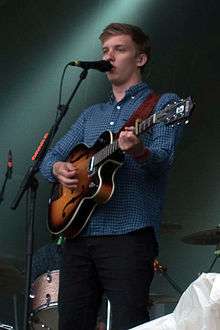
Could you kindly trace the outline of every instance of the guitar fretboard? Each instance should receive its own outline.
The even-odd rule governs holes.
[[[119,150],[120,148],[118,143],[118,139],[115,139],[111,144],[107,145],[102,149],[95,154],[94,157],[94,164],[95,166],[102,162],[110,156],[115,152]],[[135,132],[136,135],[138,136],[142,133],[144,132],[156,123],[161,115],[162,114],[156,114],[152,115],[147,119],[139,123],[138,122],[138,126]]]

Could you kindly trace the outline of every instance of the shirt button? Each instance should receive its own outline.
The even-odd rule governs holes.
[[[122,108],[119,106],[117,106],[117,109],[120,110]]]
[[[131,99],[134,99],[136,97],[132,96],[131,95]]]
[[[111,126],[115,124],[114,123],[112,120],[110,123]]]

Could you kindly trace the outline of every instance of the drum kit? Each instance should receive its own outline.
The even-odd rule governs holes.
[[[48,330],[58,330],[58,301],[59,279],[59,269],[47,271],[39,276],[33,281],[30,296],[31,300],[30,329],[37,330],[44,328]],[[4,295],[14,295],[20,292],[21,293],[24,287],[24,277],[21,271],[4,260],[1,260],[0,265],[0,292]],[[183,242],[188,244],[209,245],[216,245],[215,258],[208,270],[210,272],[219,256],[220,256],[220,225],[218,227],[188,235],[182,238]],[[149,305],[177,303],[178,298],[162,294],[150,294],[149,301]],[[157,259],[155,262],[155,272],[159,272],[163,274],[169,282],[176,290],[180,294],[183,292],[167,274],[167,268],[160,265]],[[173,233],[182,227],[178,226],[180,225],[167,223],[162,225],[161,229],[162,233]],[[0,329],[17,329],[13,327],[0,322]]]
[[[58,301],[59,279],[59,270],[53,270],[41,275],[36,279],[32,285],[32,291],[31,295],[32,301],[32,310],[30,318],[31,329],[38,330],[43,328],[49,330],[53,330],[58,329]]]

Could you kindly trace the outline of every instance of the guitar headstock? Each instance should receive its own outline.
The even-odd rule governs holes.
[[[180,101],[176,101],[169,104],[159,113],[158,112],[157,120],[159,119],[160,123],[162,121],[167,125],[173,125],[182,123],[182,122],[186,124],[189,122],[189,118],[195,105],[194,104],[191,97],[187,97],[186,99],[181,99]]]

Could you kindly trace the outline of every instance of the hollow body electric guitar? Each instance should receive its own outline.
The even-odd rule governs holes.
[[[76,237],[86,225],[96,206],[108,202],[114,191],[114,177],[119,167],[123,164],[124,156],[119,147],[118,142],[119,133],[114,135],[111,131],[106,131],[99,137],[94,145],[90,148],[84,144],[78,144],[72,151],[67,161],[73,163],[77,170],[79,183],[76,189],[69,189],[58,183],[54,183],[49,204],[48,228],[50,232],[54,234],[61,234],[68,237]],[[190,96],[187,99],[169,104],[161,111],[152,115],[143,121],[136,120],[135,125],[135,134],[138,136],[154,125],[162,122],[168,125],[174,125],[183,122],[187,123],[190,115],[194,106]]]

